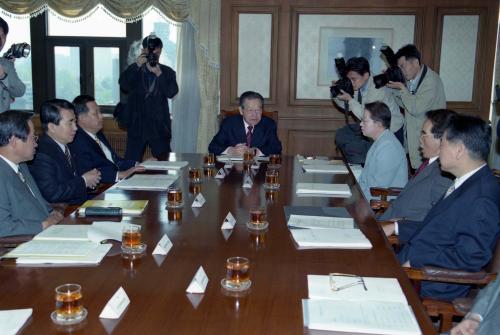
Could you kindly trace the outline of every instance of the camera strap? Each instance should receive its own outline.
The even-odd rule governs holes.
[[[412,95],[415,95],[417,92],[426,75],[427,71],[427,67],[424,63],[424,67],[422,73],[422,74],[418,82],[417,86],[414,91],[413,93],[412,91]]]

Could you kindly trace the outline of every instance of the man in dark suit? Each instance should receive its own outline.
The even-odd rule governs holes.
[[[77,129],[73,105],[68,101],[60,99],[53,99],[43,103],[41,107],[40,118],[43,129],[45,133],[40,139],[38,145],[38,151],[33,161],[30,165],[30,171],[35,179],[45,199],[51,203],[58,203],[81,204],[87,199],[87,194],[86,189],[96,187],[100,180],[100,172],[96,169],[91,170],[81,175],[76,172],[76,164],[67,145],[73,141]]]
[[[73,100],[78,127],[74,140],[68,145],[76,162],[76,168],[77,174],[82,174],[93,169],[98,169],[101,174],[101,182],[108,183],[113,183],[129,176],[136,171],[144,171],[144,167],[138,166],[136,161],[124,159],[117,155],[107,140],[102,131],[103,125],[103,119],[99,108],[94,98],[88,95],[80,95]]]
[[[443,170],[452,173],[456,178],[441,200],[433,207],[422,222],[399,222],[385,226],[384,230],[387,236],[395,232],[404,244],[397,256],[402,265],[419,268],[426,266],[431,266],[468,271],[479,271],[490,261],[493,248],[500,232],[500,188],[496,180],[486,162],[490,150],[491,138],[491,128],[479,118],[462,115],[456,115],[451,117],[442,139],[439,157]],[[467,294],[470,286],[453,284],[422,282],[420,294],[424,297],[431,297],[442,300],[450,300]]]
[[[377,219],[381,221],[388,220],[397,220],[403,218],[414,221],[419,221],[423,220],[429,211],[442,197],[452,182],[453,176],[442,172],[438,161],[439,156],[441,139],[449,118],[456,113],[452,111],[441,109],[427,112],[420,136],[420,148],[424,161],[413,178],[411,178],[396,199],[392,201],[391,206]]]
[[[31,120],[31,114],[18,111],[8,111],[0,114],[0,190],[0,237],[39,233],[43,229],[60,222],[63,218],[62,214],[56,211],[52,211],[43,197],[24,162],[34,159],[37,138],[34,134],[34,126]]]
[[[264,99],[259,93],[248,91],[240,95],[239,106],[239,110],[241,115],[237,115],[225,118],[222,122],[218,132],[214,137],[209,145],[209,152],[216,154],[242,155],[249,148],[258,148],[257,155],[262,155],[277,154],[281,153],[282,147],[277,135],[277,129],[276,124],[273,120],[262,115]]]

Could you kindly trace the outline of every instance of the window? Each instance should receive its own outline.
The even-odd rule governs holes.
[[[26,86],[26,91],[24,95],[15,99],[14,103],[11,104],[11,108],[14,109],[33,110],[33,92],[32,79],[31,54],[26,58],[20,58],[15,60],[15,67],[19,77]],[[25,42],[31,45],[30,32],[30,23],[29,18],[22,19],[12,18],[4,15],[3,18],[9,25],[9,31],[6,43],[2,51],[2,55],[9,49],[12,44]]]
[[[78,94],[89,94],[94,96],[98,104],[102,106],[103,112],[110,112],[115,105],[120,101],[119,79],[121,64],[124,60],[120,53],[125,53],[126,24],[118,19],[110,17],[99,5],[96,10],[88,17],[84,19],[65,19],[49,11],[47,15],[48,29],[47,45],[49,58],[49,77],[53,78],[53,84],[49,84],[49,96],[53,92],[55,97],[72,101]]]

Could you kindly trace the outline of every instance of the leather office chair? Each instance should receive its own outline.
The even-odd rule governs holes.
[[[227,117],[240,114],[239,109],[234,109],[236,110],[221,110],[219,116],[218,114],[218,118],[219,124],[226,117]],[[276,125],[278,124],[278,111],[263,111],[263,116],[269,117],[275,121]]]
[[[476,286],[482,288],[495,279],[500,269],[500,240],[498,238],[491,262],[481,271],[477,272],[471,272],[428,266],[419,269],[413,268],[404,268],[408,277],[414,284],[418,292],[421,280],[456,284],[464,284]],[[475,297],[479,291],[472,289],[468,297],[455,299],[451,302],[442,301],[430,298],[423,298],[422,302],[427,313],[431,317],[438,317],[440,321],[439,333],[447,332],[451,329],[453,318],[465,316],[472,306]],[[399,239],[394,235],[388,237],[389,242],[395,247],[399,247]],[[381,222],[383,226],[389,222]]]

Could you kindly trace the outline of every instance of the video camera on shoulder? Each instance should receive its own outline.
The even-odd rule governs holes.
[[[11,59],[25,57],[25,58],[29,56],[31,48],[29,44],[27,43],[19,43],[17,44],[12,44],[12,45],[3,55],[3,57],[7,59]]]
[[[340,79],[335,82],[335,84],[330,87],[330,91],[333,98],[337,97],[339,95],[343,93],[340,91],[343,91],[354,97],[354,89],[351,80],[347,78],[346,67],[346,63],[344,58],[335,58],[335,63],[336,69]]]
[[[400,82],[404,84],[407,82],[401,70],[397,64],[397,60],[395,55],[392,49],[389,46],[385,45],[381,47],[380,51],[384,56],[389,67],[387,69],[384,73],[378,75],[373,77],[373,80],[376,88],[378,89],[385,86],[389,81],[396,82]]]

